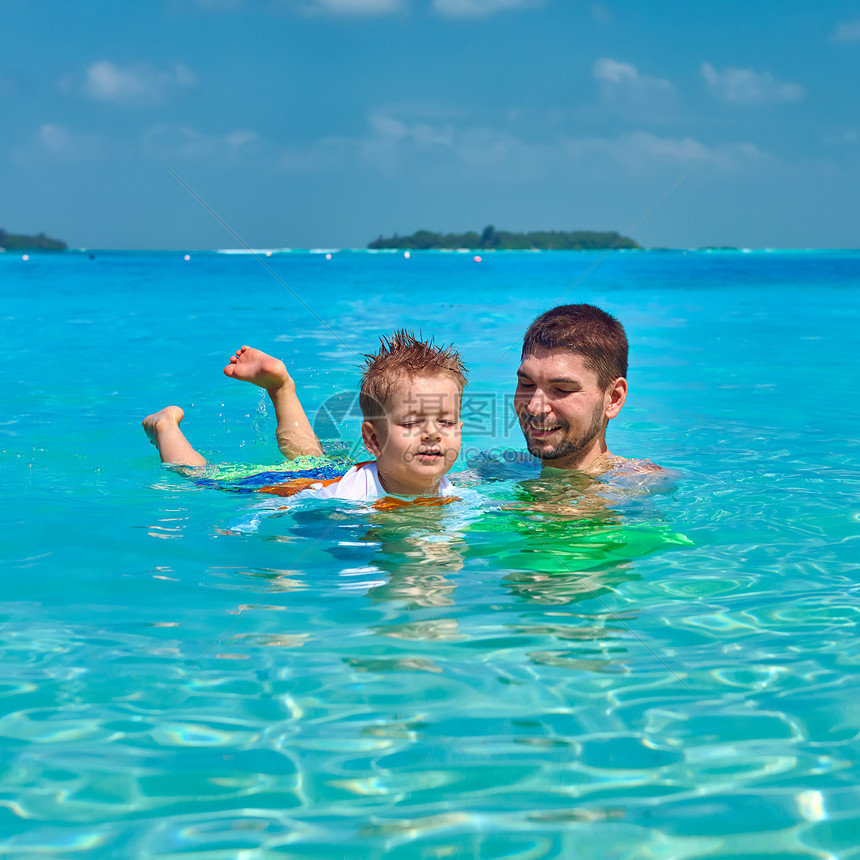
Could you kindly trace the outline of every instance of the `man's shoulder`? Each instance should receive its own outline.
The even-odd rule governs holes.
[[[452,476],[458,486],[473,486],[488,481],[502,481],[506,480],[521,481],[537,477],[542,473],[542,466],[549,466],[526,452],[512,450],[496,451],[481,452],[470,457],[467,462],[467,469]],[[580,471],[602,480],[645,486],[656,489],[673,485],[682,475],[675,470],[666,468],[646,458],[628,458],[609,454],[601,457],[589,467]],[[556,470],[559,474],[565,470]]]
[[[607,466],[611,470],[617,469],[628,473],[645,474],[662,474],[670,471],[648,459],[638,458],[626,458],[613,456]]]
[[[652,491],[658,491],[672,488],[682,476],[677,470],[666,468],[648,459],[640,458],[628,458],[613,456],[605,463],[605,467],[599,474],[600,479],[617,484],[626,485]]]

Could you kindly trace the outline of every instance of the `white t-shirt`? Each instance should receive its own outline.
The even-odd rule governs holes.
[[[354,466],[341,478],[331,483],[316,482],[291,495],[290,503],[313,499],[341,499],[355,501],[375,501],[388,495],[379,481],[376,461]],[[481,511],[481,497],[472,489],[456,487],[443,475],[438,490],[438,495],[434,497],[417,497],[430,501],[434,498],[447,497],[452,501],[465,501],[468,507],[465,511],[458,505],[460,509],[451,520],[451,513],[446,514],[446,520],[451,522],[451,529],[459,529],[469,524]],[[230,528],[236,532],[249,533],[256,532],[262,520],[288,508],[290,504],[285,505],[283,498],[275,498],[256,507],[255,511],[231,523]],[[427,539],[432,540],[444,540],[446,535],[441,534]]]
[[[372,500],[388,495],[379,480],[377,462],[355,465],[341,478],[335,482],[325,485],[322,482],[310,485],[307,489],[301,491],[297,496],[310,496],[321,499],[335,498],[359,501]],[[447,477],[442,476],[436,496],[450,496],[454,494],[455,489]]]

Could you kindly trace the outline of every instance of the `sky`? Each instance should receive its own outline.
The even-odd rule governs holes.
[[[425,229],[447,232],[474,230],[618,230],[649,247],[854,248],[860,239],[860,6],[856,2],[639,0],[170,0],[0,0],[0,227],[14,233],[47,233],[75,247],[141,249],[364,247],[375,238]]]

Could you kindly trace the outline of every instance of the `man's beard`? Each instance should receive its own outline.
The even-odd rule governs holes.
[[[572,439],[565,437],[553,448],[547,451],[539,446],[539,442],[526,437],[526,443],[530,454],[544,461],[548,461],[566,458],[575,458],[585,452],[595,439],[604,429],[602,408],[598,407],[593,414],[590,426],[580,435]],[[568,429],[569,425],[565,424],[562,430]]]

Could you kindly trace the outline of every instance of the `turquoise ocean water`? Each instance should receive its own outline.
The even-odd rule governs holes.
[[[5,857],[300,858],[844,858],[860,856],[860,390],[860,252],[531,254],[402,254],[276,253],[260,262],[245,254],[124,254],[0,255],[0,320],[4,349],[0,534],[0,855]],[[185,433],[213,463],[284,467],[272,438],[273,416],[257,390],[220,374],[229,354],[246,342],[283,357],[332,451],[350,457],[358,426],[351,400],[359,359],[380,334],[405,325],[459,344],[472,373],[461,469],[472,475],[464,500],[448,508],[376,513],[350,504],[305,504],[281,509],[269,499],[203,488],[160,465],[139,424],[143,416],[173,402],[186,408]],[[651,459],[682,474],[674,484],[655,488],[547,477],[504,452],[523,449],[509,406],[521,335],[534,315],[563,299],[596,303],[622,318],[631,340],[630,398],[608,434],[613,453]],[[247,473],[219,467],[205,473],[216,478]]]

